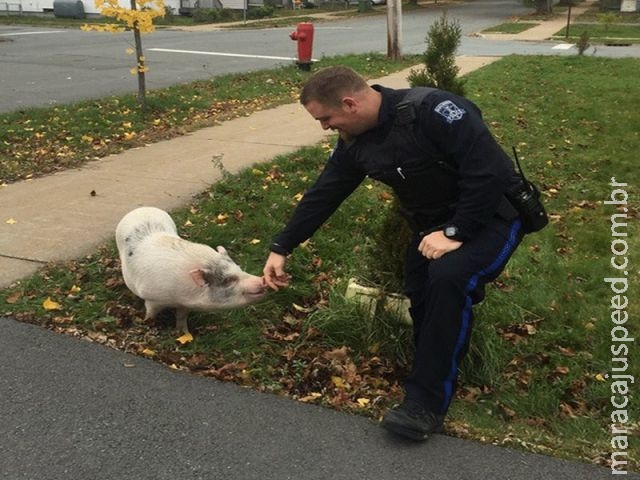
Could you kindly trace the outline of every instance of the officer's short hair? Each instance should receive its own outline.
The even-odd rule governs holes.
[[[302,105],[306,105],[312,101],[316,101],[324,105],[333,106],[340,106],[343,96],[347,96],[362,90],[368,88],[366,81],[357,73],[348,67],[340,66],[327,67],[316,72],[306,83],[301,90],[300,101]]]

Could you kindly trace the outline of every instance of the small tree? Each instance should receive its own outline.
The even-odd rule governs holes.
[[[137,75],[138,83],[137,101],[142,109],[146,109],[146,83],[145,74],[148,70],[143,52],[141,38],[141,33],[149,33],[154,31],[153,19],[165,16],[164,0],[130,0],[130,8],[120,6],[117,0],[95,0],[95,5],[104,17],[114,17],[120,24],[96,25],[85,25],[81,28],[86,31],[97,31],[120,32],[128,28],[133,31],[136,57],[136,66],[130,70],[132,74]]]
[[[464,81],[457,77],[460,68],[456,65],[455,53],[461,42],[461,28],[458,21],[449,21],[445,12],[441,17],[432,24],[428,31],[426,40],[427,48],[423,55],[425,66],[422,70],[411,70],[408,79],[412,87],[419,86],[427,86],[449,91],[460,95],[464,95]]]
[[[590,45],[589,41],[590,37],[587,31],[583,31],[578,40],[576,44],[578,51],[579,55],[583,55],[586,50],[590,47]]]

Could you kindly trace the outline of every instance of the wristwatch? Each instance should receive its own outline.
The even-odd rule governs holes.
[[[449,239],[458,241],[462,241],[458,227],[452,224],[451,224],[444,226],[443,231],[444,235]]]

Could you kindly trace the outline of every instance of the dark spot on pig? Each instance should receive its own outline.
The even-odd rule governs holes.
[[[229,273],[228,266],[233,264],[233,262],[225,261],[221,262],[219,258],[218,261],[209,265],[204,276],[205,280],[210,287],[222,290],[232,289],[238,280],[237,276]]]

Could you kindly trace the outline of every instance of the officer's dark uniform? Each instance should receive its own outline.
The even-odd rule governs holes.
[[[378,126],[348,143],[340,140],[315,184],[305,194],[285,228],[274,240],[270,250],[286,255],[312,235],[367,176],[391,186],[398,197],[415,235],[407,252],[405,292],[411,301],[411,314],[414,326],[415,355],[412,370],[405,383],[406,397],[416,401],[435,414],[445,415],[454,392],[459,364],[466,352],[472,325],[472,304],[482,299],[485,284],[498,276],[522,238],[521,222],[503,194],[517,178],[511,161],[488,131],[476,106],[467,99],[439,90],[426,92],[407,104],[406,97],[417,97],[407,89],[397,90],[374,86],[382,95]],[[460,248],[432,261],[423,257],[417,249],[423,235],[438,229],[446,229],[448,237],[464,242]]]

